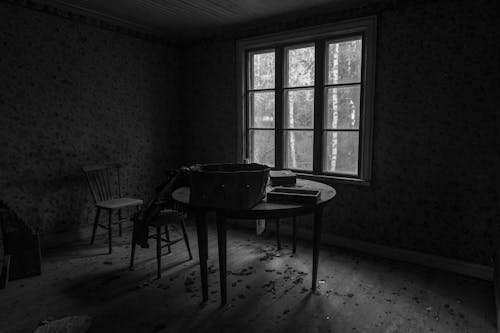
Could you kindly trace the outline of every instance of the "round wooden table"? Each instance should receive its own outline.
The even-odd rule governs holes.
[[[298,178],[296,186],[311,189],[318,189],[321,193],[320,198],[315,204],[303,205],[298,204],[268,203],[265,199],[250,209],[226,210],[207,207],[201,207],[190,205],[189,200],[190,192],[189,187],[181,187],[172,193],[173,200],[185,205],[196,213],[196,221],[201,274],[203,302],[208,300],[208,271],[207,267],[208,253],[208,245],[207,228],[205,218],[207,211],[215,211],[217,224],[219,262],[221,297],[221,303],[226,305],[227,297],[226,248],[227,241],[226,222],[226,218],[249,219],[274,219],[299,216],[309,214],[314,214],[313,247],[313,258],[312,291],[316,290],[320,238],[322,225],[322,212],[325,205],[331,201],[335,196],[336,192],[332,187],[322,183]],[[273,187],[268,187],[266,191],[270,191]]]

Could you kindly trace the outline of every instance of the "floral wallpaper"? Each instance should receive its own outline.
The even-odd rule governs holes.
[[[180,131],[179,50],[164,43],[90,25],[80,21],[26,8],[0,1],[0,171],[0,198],[15,210],[29,225],[43,233],[76,229],[93,221],[94,210],[90,193],[81,169],[82,165],[112,162],[123,163],[123,193],[144,199],[162,177],[164,168],[177,167],[180,163],[182,144]]]
[[[406,0],[373,2],[368,6],[341,12],[324,10],[309,16],[289,16],[225,32],[213,37],[176,46],[152,38],[83,18],[47,10],[43,6],[27,9],[11,1],[0,2],[0,199],[8,203],[29,224],[44,233],[75,229],[90,224],[94,213],[89,192],[80,168],[86,164],[118,161],[124,163],[124,193],[143,198],[162,177],[163,170],[180,164],[235,161],[237,157],[236,39],[370,15],[378,15],[378,28],[373,161],[373,181],[369,187],[331,182],[339,194],[325,212],[324,232],[371,242],[489,265],[497,240],[499,216],[498,174],[500,157],[498,107],[499,47],[499,1]],[[300,220],[303,227],[310,228],[310,218]]]

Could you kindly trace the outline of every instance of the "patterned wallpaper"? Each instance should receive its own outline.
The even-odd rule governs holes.
[[[93,216],[90,194],[80,169],[85,164],[117,161],[125,163],[125,194],[144,197],[162,176],[163,167],[177,167],[181,163],[234,161],[237,155],[235,37],[245,37],[371,14],[379,14],[376,99],[374,136],[373,184],[369,187],[332,183],[339,195],[325,213],[325,232],[372,242],[486,264],[496,239],[499,217],[498,175],[500,155],[497,106],[500,57],[497,1],[408,0],[399,2],[389,1],[363,9],[276,22],[228,33],[224,36],[184,45],[183,50],[149,39],[142,39],[70,17],[60,17],[0,1],[0,198],[13,207],[29,224],[45,233],[72,229],[89,224]]]
[[[497,174],[500,169],[498,99],[499,55],[498,2],[494,1],[407,1],[404,6],[388,6],[346,14],[346,18],[376,13],[379,17],[374,141],[373,182],[370,187],[332,183],[339,195],[325,213],[325,232],[366,241],[486,264],[493,248],[500,219]],[[183,110],[186,121],[184,160],[191,162],[235,161],[236,157],[236,95],[235,40],[225,37],[192,44],[184,49],[185,80],[198,83],[184,86]],[[300,27],[304,22],[318,24],[330,22],[341,17],[336,13],[287,23],[277,22],[274,30]],[[268,26],[246,30],[243,37],[254,35],[261,31],[274,32]]]
[[[0,178],[0,198],[6,202],[29,224],[43,233],[73,229],[92,222],[94,212],[86,182],[80,169],[82,165],[109,162],[124,163],[124,194],[143,198],[162,177],[163,168],[179,166],[181,154],[179,75],[179,51],[165,44],[104,29],[73,20],[5,3],[0,2]]]

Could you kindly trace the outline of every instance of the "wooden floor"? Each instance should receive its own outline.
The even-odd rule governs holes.
[[[312,251],[309,243],[299,242],[298,255],[292,255],[290,241],[284,238],[285,249],[276,252],[274,237],[256,236],[245,230],[230,229],[228,236],[228,291],[228,306],[219,308],[217,256],[215,228],[209,228],[209,303],[200,305],[200,284],[195,232],[191,223],[189,231],[195,256],[194,260],[188,261],[183,242],[173,246],[174,254],[163,257],[163,276],[161,280],[155,280],[155,247],[137,250],[136,270],[128,271],[130,229],[123,238],[115,238],[114,253],[108,256],[104,237],[97,238],[95,246],[88,246],[87,242],[75,243],[63,250],[53,251],[45,255],[42,276],[8,283],[7,289],[0,291],[0,332],[33,332],[41,321],[76,315],[90,315],[94,321],[89,332],[379,332],[495,332],[495,311],[492,284],[486,282],[421,267],[364,256],[336,248],[323,248],[320,256],[319,279],[319,291],[313,294],[309,291]]]

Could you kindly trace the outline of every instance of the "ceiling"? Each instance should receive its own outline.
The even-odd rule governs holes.
[[[100,19],[118,25],[153,34],[160,37],[172,40],[190,39],[200,37],[230,27],[244,24],[290,13],[297,13],[314,8],[328,6],[342,8],[357,6],[375,0],[220,0],[85,0],[39,0],[37,1],[72,12]]]

